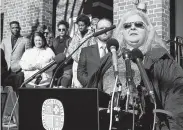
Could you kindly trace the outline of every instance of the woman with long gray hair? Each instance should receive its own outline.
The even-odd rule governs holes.
[[[118,61],[119,75],[119,79],[122,85],[121,96],[124,101],[127,94],[128,88],[126,84],[126,72],[125,61],[122,57],[123,50],[127,49],[131,51],[135,49],[139,49],[142,53],[142,63],[146,71],[155,96],[156,107],[147,95],[140,96],[140,100],[143,107],[144,116],[141,115],[138,120],[142,122],[141,123],[142,129],[150,130],[155,129],[155,123],[157,130],[182,130],[183,128],[183,70],[169,54],[166,47],[164,43],[158,36],[151,22],[147,15],[143,12],[135,9],[127,12],[123,15],[115,31],[113,37],[117,39],[120,45],[118,52]],[[113,73],[113,67],[111,61],[112,54],[110,53],[105,56],[105,57],[98,71],[92,76],[88,86],[90,86],[102,88],[103,91],[110,94],[113,90],[116,79]],[[143,91],[147,91],[147,89],[142,78],[140,71],[137,65],[131,61],[132,75],[135,86],[138,90],[138,94]],[[132,128],[132,120],[128,121],[120,119],[119,127],[120,129],[127,128]],[[155,118],[153,118],[154,113],[158,112],[158,110],[162,113],[157,114],[158,120]],[[121,105],[121,109],[125,108]],[[102,84],[102,87],[98,86]]]

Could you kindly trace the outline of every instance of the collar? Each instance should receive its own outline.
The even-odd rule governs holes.
[[[99,50],[101,47],[105,47],[106,49],[106,44],[102,42],[98,39],[97,40]]]
[[[11,35],[11,38],[13,39],[17,39],[22,36],[18,35],[18,36]]]

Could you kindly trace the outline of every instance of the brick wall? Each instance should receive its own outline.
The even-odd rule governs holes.
[[[5,37],[9,34],[10,34],[9,28],[9,24],[10,22],[15,20],[20,22],[20,25],[22,29],[21,32],[22,35],[27,35],[29,34],[31,30],[31,25],[32,27],[35,23],[38,18],[41,25],[44,24],[50,26],[51,26],[52,12],[52,0],[4,0],[4,26],[3,37]]]
[[[170,37],[170,19],[169,4],[169,0],[140,0],[143,2],[147,3],[147,13],[156,29],[157,32],[160,37],[164,40],[168,40]],[[136,1],[134,0],[114,0],[113,7],[113,18],[114,24],[116,24],[118,23],[120,19],[123,14],[124,13],[129,10],[136,7],[135,6],[135,5],[132,3]]]
[[[73,11],[73,17],[77,17],[79,12],[80,8],[82,8],[82,5],[81,7],[83,0],[75,0],[77,1],[73,0],[69,0],[69,3],[67,3],[67,0],[60,0],[57,7],[56,14],[56,35],[58,35],[57,27],[57,23],[61,20],[64,20],[64,16],[65,17],[67,22],[69,22],[69,19],[71,16],[72,9]],[[75,5],[73,10],[73,8],[74,2],[76,2]]]
[[[44,24],[50,27],[52,26],[52,22],[53,4],[53,0],[4,0],[4,33],[3,31],[4,36],[7,36],[10,31],[9,30],[9,22],[15,20],[19,21],[22,28],[21,34],[26,35],[31,31],[31,26],[33,26],[37,18],[38,20],[39,18],[40,25]],[[147,8],[148,12],[147,12],[152,22],[161,38],[165,40],[168,40],[170,36],[170,23],[169,0],[140,0],[147,3]],[[69,21],[74,1],[76,1],[76,4],[74,8],[73,16],[76,18],[81,7],[83,0],[69,0],[69,3],[67,3],[67,0],[59,0],[59,2],[56,11],[56,24],[62,19],[64,19],[64,15],[67,21]],[[136,0],[113,0],[113,20],[114,24],[118,23],[123,13],[135,7],[133,2]],[[67,10],[66,12],[66,8],[67,6]]]
[[[52,26],[52,20],[53,6],[53,0],[43,0],[43,3],[41,9],[42,10],[41,15],[42,16],[41,21],[42,19],[41,24],[42,24],[47,26],[51,28]]]

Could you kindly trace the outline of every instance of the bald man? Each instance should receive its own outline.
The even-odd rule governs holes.
[[[77,73],[78,79],[83,86],[84,87],[86,87],[91,77],[98,69],[100,65],[102,59],[108,52],[107,47],[106,49],[106,44],[109,39],[110,39],[112,35],[112,31],[108,31],[108,32],[98,36],[98,37],[91,41],[94,42],[93,45],[86,47],[81,50],[80,57],[78,65]],[[104,18],[104,19],[99,20],[98,24],[97,25],[97,30],[95,31],[99,31],[111,26],[112,24],[110,20]],[[90,86],[88,87],[93,87],[91,86]]]

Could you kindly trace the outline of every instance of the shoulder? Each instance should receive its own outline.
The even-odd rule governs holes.
[[[22,36],[18,38],[20,39],[20,40],[24,42],[29,42],[29,39],[23,36]]]
[[[65,38],[67,42],[69,42],[73,39],[68,35],[67,34]]]
[[[54,54],[53,50],[49,47],[46,47],[45,50],[50,53]]]
[[[32,48],[25,50],[25,51],[23,55],[28,55],[28,56],[36,54],[35,53],[35,49],[33,48]]]
[[[145,56],[144,67],[147,69],[152,68],[150,67],[156,64],[165,63],[165,61],[168,61],[173,62],[174,60],[173,58],[168,52],[165,48],[158,46],[154,48],[153,48],[149,51],[147,52]]]
[[[147,56],[151,59],[153,60],[166,59],[172,59],[172,57],[166,49],[160,46],[157,46],[153,48],[145,55]]]
[[[45,49],[46,51],[53,52],[51,48],[46,46]]]

